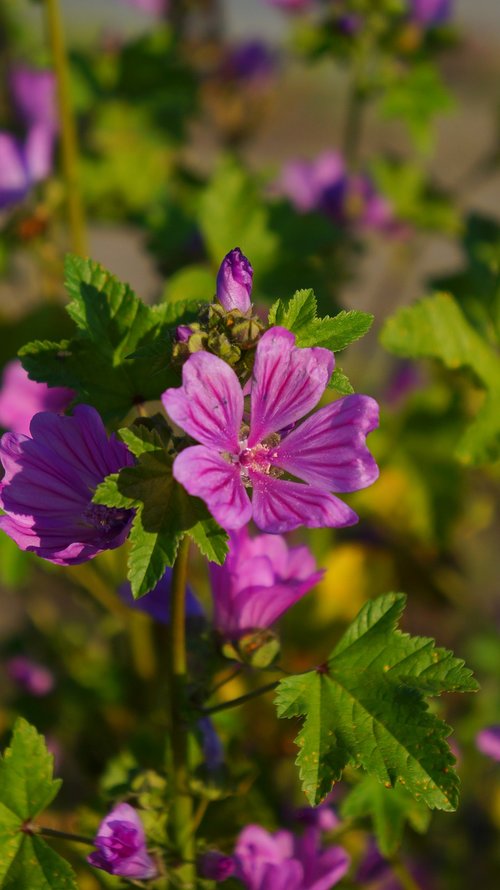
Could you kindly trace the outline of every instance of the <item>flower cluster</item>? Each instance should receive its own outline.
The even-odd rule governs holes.
[[[20,139],[9,133],[0,130],[0,210],[15,204],[24,199],[35,184],[45,179],[51,173],[54,147],[58,127],[55,105],[55,81],[52,72],[45,70],[35,70],[24,67],[18,67],[13,70],[10,80],[11,91],[16,110],[25,128],[25,137]]]

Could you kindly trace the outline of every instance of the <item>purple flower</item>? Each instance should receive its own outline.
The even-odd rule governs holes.
[[[452,4],[453,0],[408,0],[410,17],[413,21],[426,28],[438,26],[442,25],[447,22],[452,13]]]
[[[329,492],[350,492],[369,486],[378,477],[378,468],[366,445],[366,435],[378,425],[378,405],[370,397],[359,395],[347,396],[319,410],[299,426],[294,425],[317,405],[329,381],[334,365],[333,353],[323,348],[299,348],[295,346],[295,335],[282,327],[273,327],[262,336],[257,346],[252,376],[250,426],[243,425],[244,397],[240,383],[233,369],[218,357],[205,352],[193,354],[183,366],[183,386],[167,390],[161,398],[171,420],[201,444],[187,448],[175,458],[173,473],[189,493],[204,500],[215,519],[226,529],[239,529],[252,519],[261,530],[275,534],[290,531],[302,525],[309,527],[340,527],[354,524],[358,520],[354,511]],[[291,474],[302,482],[280,478],[284,472]],[[246,487],[253,487],[253,501],[247,494]]]
[[[27,127],[31,127],[35,125],[40,125],[54,132],[58,130],[58,118],[56,104],[56,83],[54,73],[49,70],[32,69],[24,66],[16,66],[10,74],[10,85],[17,112]]]
[[[20,361],[16,359],[7,364],[4,370],[0,392],[0,425],[14,433],[28,434],[31,418],[40,411],[48,411],[56,413],[63,413],[76,394],[73,390],[60,387],[49,387],[44,383],[40,383],[30,380]]]
[[[172,568],[167,568],[164,575],[153,589],[144,596],[138,599],[134,599],[129,583],[121,585],[118,592],[122,600],[130,607],[146,613],[160,623],[168,624],[170,620],[170,600],[172,576]],[[188,623],[192,622],[196,625],[205,620],[205,614],[202,607],[189,586],[186,592],[186,616]]]
[[[54,687],[54,677],[52,673],[48,668],[33,661],[25,656],[19,655],[9,659],[6,666],[9,677],[13,681],[23,690],[29,694],[38,697],[42,697],[50,693]]]
[[[302,807],[296,810],[294,814],[295,819],[304,824],[321,832],[327,832],[332,830],[340,824],[338,817],[332,808],[328,803],[323,803],[316,807]]]
[[[156,16],[160,16],[168,11],[169,4],[169,0],[124,0],[125,3],[149,14]]]
[[[476,737],[476,744],[479,751],[497,761],[500,761],[500,724],[487,727],[480,731]]]
[[[113,875],[140,880],[146,880],[156,877],[158,873],[157,867],[147,851],[144,829],[140,818],[136,810],[127,803],[120,803],[114,807],[101,823],[94,841],[97,850],[87,857],[87,861],[93,866]]]
[[[392,870],[390,862],[383,857],[374,839],[370,839],[365,855],[356,874],[356,881],[362,885],[377,890],[404,890],[403,886],[398,878]],[[415,879],[422,890],[432,890],[433,884],[431,877],[420,865],[410,861],[405,863],[406,868]]]
[[[199,864],[199,871],[204,878],[220,882],[224,881],[234,873],[235,863],[233,858],[217,851],[207,851],[200,857]]]
[[[299,12],[309,8],[312,4],[312,0],[267,0],[268,4],[282,9],[289,12]]]
[[[134,460],[127,448],[113,436],[108,437],[100,416],[94,408],[80,404],[70,417],[47,412],[38,413],[31,419],[30,436],[7,433],[0,439],[0,456],[5,472],[0,488],[0,504],[6,515],[0,517],[0,526],[20,547],[54,563],[65,565],[76,564],[89,560],[103,550],[116,548],[123,543],[129,532],[134,511],[104,507],[92,503],[93,492],[106,476],[132,464]]]
[[[222,65],[222,73],[225,77],[235,79],[248,84],[267,82],[275,69],[275,56],[264,42],[254,38],[229,48],[227,56]]]
[[[321,850],[316,830],[307,830],[302,837],[294,836],[290,831],[278,831],[274,835],[257,825],[249,825],[240,833],[234,853],[235,874],[248,890],[329,890],[345,875],[350,863],[350,857],[340,846],[334,846]]]
[[[282,614],[308,592],[323,577],[323,571],[317,571],[315,561],[307,547],[288,548],[285,538],[274,535],[260,535],[252,539],[245,528],[230,534],[230,546],[229,553],[223,566],[210,564],[210,568],[214,606],[214,626],[225,639],[235,640],[249,632],[270,627]]]
[[[222,262],[217,275],[216,294],[217,298],[226,311],[236,309],[245,313],[251,306],[250,296],[252,291],[253,267],[238,247],[230,251]]]

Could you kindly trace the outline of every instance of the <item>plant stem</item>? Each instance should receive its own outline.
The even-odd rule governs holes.
[[[391,860],[391,869],[401,883],[403,890],[421,890],[421,888],[415,880],[399,857],[396,857]]]
[[[72,251],[82,256],[87,254],[85,222],[79,182],[77,137],[75,123],[71,103],[68,63],[59,0],[45,0],[48,35],[57,85],[58,108],[61,132],[61,158],[66,191],[66,196]]]
[[[350,167],[356,168],[358,161],[358,156],[361,137],[361,129],[364,106],[364,100],[355,79],[354,79],[349,89],[344,129],[343,144],[343,152],[346,160]]]
[[[281,681],[280,680],[276,680],[235,699],[210,707],[201,709],[204,715],[208,715],[231,708],[236,707],[254,698],[264,694],[276,688]]]
[[[181,543],[173,568],[171,595],[171,608],[168,655],[169,668],[170,724],[173,800],[172,798],[171,823],[174,843],[181,865],[176,874],[180,886],[184,888],[194,888],[196,880],[195,853],[195,837],[192,831],[193,819],[193,803],[188,784],[189,779],[188,736],[185,713],[187,685],[187,665],[185,615],[186,585],[189,548],[189,538],[186,536]]]
[[[33,825],[31,823],[27,823],[23,828],[24,833],[32,835],[37,834],[83,844],[91,846],[95,846],[94,840],[85,836],[77,835],[43,826]]]

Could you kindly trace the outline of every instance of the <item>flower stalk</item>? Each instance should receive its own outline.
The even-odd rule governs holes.
[[[61,133],[61,157],[65,187],[71,243],[71,247],[74,253],[83,256],[88,253],[83,205],[79,181],[78,158],[78,149],[76,129],[71,103],[68,60],[65,45],[64,32],[59,0],[45,0],[48,36],[57,84],[58,107]]]
[[[189,787],[189,756],[188,747],[189,741],[185,710],[187,699],[187,663],[185,613],[187,572],[189,549],[189,539],[186,535],[180,545],[173,569],[171,597],[171,618],[169,628],[168,662],[169,676],[171,759],[173,782],[173,798],[171,802],[171,822],[174,846],[181,864],[176,874],[177,884],[186,889],[194,888],[196,880],[195,853],[195,840],[192,828],[194,820],[193,802]]]

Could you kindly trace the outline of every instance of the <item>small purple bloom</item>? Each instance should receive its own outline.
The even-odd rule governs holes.
[[[426,28],[435,27],[445,24],[451,16],[453,0],[408,0],[409,6],[409,13],[411,20]]]
[[[227,77],[235,79],[247,84],[264,83],[268,81],[276,66],[275,56],[264,42],[256,38],[236,45],[229,48],[227,56],[222,65],[222,74]]]
[[[223,566],[210,564],[210,569],[214,607],[214,626],[225,639],[234,640],[251,631],[268,628],[289,608],[308,592],[323,577],[323,571],[317,571],[315,561],[307,547],[288,548],[284,537],[273,535],[260,535],[250,539],[246,528],[230,534],[230,550]]]
[[[202,877],[219,882],[224,881],[234,873],[235,865],[234,858],[226,855],[218,851],[207,851],[200,857],[199,864],[199,870]]]
[[[91,503],[96,488],[108,475],[133,464],[134,459],[124,444],[112,436],[108,437],[100,416],[94,408],[80,404],[71,416],[61,416],[48,412],[37,413],[31,420],[29,436],[7,433],[0,439],[0,456],[5,472],[0,488],[0,504],[6,515],[0,516],[0,526],[21,548],[57,564],[70,565],[87,561],[103,550],[116,548],[122,544],[128,535],[134,511],[106,507]]]
[[[38,697],[42,697],[48,694],[53,690],[55,683],[53,674],[48,668],[33,661],[25,656],[19,655],[9,659],[6,666],[9,677],[14,682],[23,690],[29,694]]]
[[[157,876],[158,870],[152,858],[147,852],[145,834],[141,820],[136,810],[127,803],[120,803],[114,807],[101,823],[94,841],[97,850],[86,857],[89,864],[110,874],[137,880],[147,880]]]
[[[46,384],[30,380],[20,361],[16,359],[5,365],[0,392],[0,425],[12,432],[20,434],[29,434],[30,421],[35,414],[42,411],[48,411],[56,413],[63,413],[76,394],[73,390],[60,387],[50,387]]]
[[[230,251],[222,262],[217,275],[216,296],[226,311],[236,309],[245,313],[251,306],[250,296],[252,291],[253,269],[249,261],[238,247]]]
[[[179,325],[176,330],[176,338],[178,342],[187,342],[191,336],[193,332],[188,325]]]
[[[485,728],[478,733],[476,737],[476,744],[479,751],[497,761],[500,761],[500,724],[496,724]]]
[[[129,583],[121,585],[118,592],[122,600],[130,607],[148,614],[157,621],[164,624],[169,624],[170,618],[170,601],[172,577],[172,568],[166,568],[165,573],[155,587],[144,596],[138,599],[134,599]],[[205,614],[201,605],[188,585],[186,593],[186,618],[188,622],[199,623],[205,621]]]
[[[40,125],[54,132],[58,130],[58,118],[56,104],[56,80],[53,72],[49,70],[34,69],[23,66],[16,66],[10,74],[10,87],[17,111],[27,127],[31,127],[35,125]]]
[[[227,530],[239,529],[252,519],[262,531],[277,534],[301,527],[341,527],[354,524],[358,518],[354,511],[330,492],[353,492],[373,483],[378,476],[378,467],[366,444],[366,435],[378,425],[378,405],[372,398],[360,394],[344,397],[319,410],[300,425],[294,425],[317,405],[329,381],[334,365],[334,357],[330,351],[321,347],[301,348],[295,347],[295,334],[277,325],[266,332],[257,345],[252,375],[250,425],[243,425],[244,396],[239,380],[232,368],[215,355],[204,352],[193,354],[183,366],[183,386],[165,391],[161,399],[172,421],[201,444],[187,448],[175,458],[173,473],[189,493],[204,500],[215,519]],[[301,482],[279,478],[284,472],[289,473]],[[249,487],[253,488],[252,502],[246,492]],[[282,432],[293,424],[292,432]]]
[[[306,831],[302,837],[294,836],[290,831],[278,831],[274,835],[257,825],[249,825],[240,833],[234,853],[235,874],[248,890],[329,890],[345,875],[350,863],[350,858],[343,848],[336,846],[321,849],[316,831]]]
[[[155,16],[160,16],[168,11],[169,4],[169,0],[124,0],[125,3],[149,14]]]

